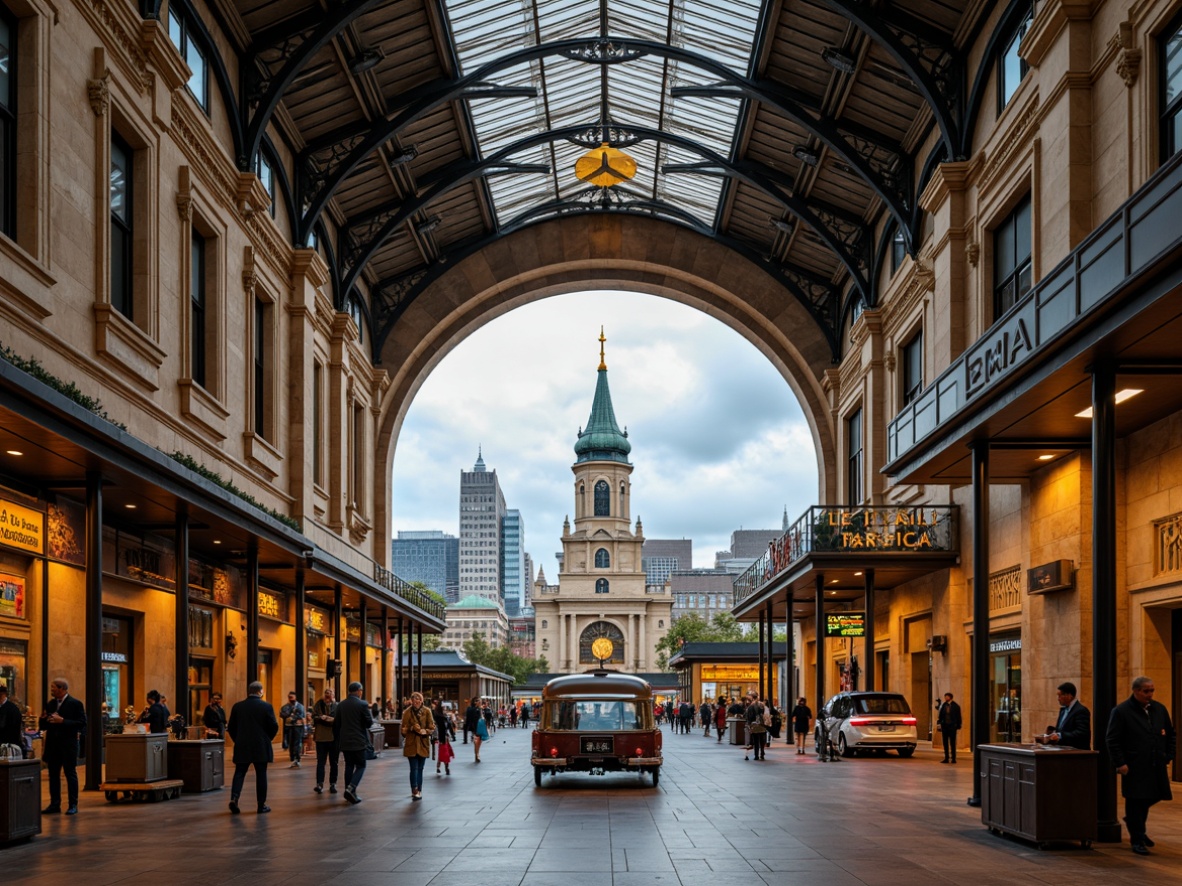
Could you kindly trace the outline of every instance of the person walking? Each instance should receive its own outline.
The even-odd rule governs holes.
[[[202,717],[202,721],[205,728],[207,737],[215,737],[224,741],[226,735],[227,715],[222,703],[222,694],[214,692],[211,696],[209,703],[204,710]]]
[[[1077,698],[1077,690],[1074,683],[1066,682],[1057,687],[1058,700],[1061,707],[1055,726],[1048,729],[1044,737],[1045,743],[1081,750],[1091,750],[1091,713]]]
[[[712,722],[712,711],[710,703],[704,699],[699,710],[699,718],[704,731],[704,736],[708,738]]]
[[[528,731],[530,720],[530,705],[528,701],[522,704],[519,717],[522,728]]]
[[[1166,707],[1154,699],[1155,688],[1153,680],[1146,676],[1139,676],[1132,682],[1132,696],[1112,709],[1106,732],[1106,744],[1112,764],[1121,776],[1122,795],[1125,799],[1125,822],[1129,832],[1132,851],[1140,855],[1148,855],[1155,842],[1146,835],[1146,821],[1149,810],[1158,801],[1172,799],[1169,766],[1175,755],[1175,730]]]
[[[284,743],[289,752],[291,763],[289,768],[300,768],[300,764],[304,735],[304,726],[306,714],[305,708],[298,700],[296,691],[288,692],[288,702],[280,709],[280,717],[285,720]]]
[[[961,709],[951,692],[946,692],[943,697],[943,702],[939,705],[937,715],[937,729],[941,732],[944,757],[940,762],[946,764],[956,764],[957,738],[957,733],[963,726]]]
[[[809,731],[812,713],[806,702],[806,698],[801,696],[791,714],[794,736],[798,755],[803,755],[806,736]]]
[[[430,738],[434,728],[431,712],[423,706],[423,695],[418,691],[411,693],[411,704],[404,712],[401,729],[403,737],[403,754],[408,760],[410,771],[410,781],[412,800],[417,801],[422,799],[423,772],[426,760],[430,755]]]
[[[756,761],[764,760],[767,734],[767,726],[764,721],[766,710],[765,705],[759,701],[754,692],[748,695],[748,703],[745,713],[754,759]],[[745,761],[749,758],[745,753]]]
[[[313,707],[312,716],[314,731],[313,738],[316,750],[316,782],[314,790],[318,794],[323,792],[326,764],[328,764],[329,793],[337,793],[337,786],[340,750],[334,730],[334,725],[337,708],[334,689],[326,686],[321,699],[317,700]]]
[[[476,726],[477,722],[481,717],[480,709],[476,702],[476,699],[471,699],[465,711],[463,729],[463,744],[468,744],[469,733],[475,734]]]
[[[257,810],[260,814],[272,811],[267,804],[267,766],[274,760],[272,742],[280,727],[273,706],[262,698],[263,684],[257,680],[249,684],[247,698],[236,703],[231,710],[227,727],[227,731],[234,743],[232,761],[235,765],[229,807],[231,814],[240,814],[238,801],[242,791],[247,770],[253,765],[255,771]]]
[[[726,730],[727,716],[727,700],[725,696],[720,696],[713,712],[713,718],[717,734],[717,743],[721,743]]]
[[[40,719],[39,726],[44,736],[42,756],[48,770],[50,803],[43,811],[47,814],[61,813],[61,791],[60,778],[64,772],[67,787],[67,815],[76,815],[78,810],[78,781],[76,769],[78,753],[78,741],[86,726],[85,709],[81,701],[69,695],[69,685],[67,680],[59,677],[52,682],[50,688],[51,698],[48,702]]]
[[[348,684],[348,695],[337,705],[332,726],[333,734],[344,760],[344,798],[351,804],[361,803],[357,789],[364,775],[366,767],[366,753],[369,746],[369,730],[374,722],[372,710],[362,697],[363,685],[356,680]]]
[[[455,735],[455,725],[451,717],[440,702],[438,709],[438,716],[436,717],[437,733],[435,737],[437,749],[437,759],[436,774],[440,775],[440,766],[445,767],[446,774],[450,775],[450,763],[454,758],[454,749],[452,745]]]
[[[473,740],[475,756],[475,763],[480,763],[480,750],[482,743],[489,738],[489,734],[488,723],[484,717],[478,717],[473,734]]]

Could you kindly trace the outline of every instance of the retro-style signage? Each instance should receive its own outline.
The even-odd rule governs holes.
[[[0,499],[0,544],[36,554],[43,554],[45,542],[45,514],[5,499]]]

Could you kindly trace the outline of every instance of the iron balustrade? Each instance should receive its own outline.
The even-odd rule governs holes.
[[[770,583],[810,554],[891,555],[906,557],[913,554],[954,553],[960,549],[957,523],[958,505],[890,506],[864,506],[819,505],[811,507],[775,541],[769,544],[769,551],[733,581],[735,606],[763,590]]]
[[[421,610],[441,620],[445,618],[445,604],[436,599],[433,595],[407,582],[383,567],[374,563],[374,580],[387,590],[407,601]]]

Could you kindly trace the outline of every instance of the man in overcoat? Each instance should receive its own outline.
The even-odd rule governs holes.
[[[944,757],[941,763],[956,764],[957,734],[962,727],[963,722],[961,709],[951,692],[946,692],[938,709],[937,720],[942,739]]]
[[[69,694],[69,684],[65,678],[56,678],[50,685],[51,700],[47,704],[38,724],[44,735],[43,758],[48,770],[50,802],[43,812],[49,814],[61,812],[61,794],[60,777],[64,773],[67,785],[68,806],[65,814],[74,815],[78,810],[78,780],[76,771],[79,739],[86,727],[86,717],[83,703]]]
[[[235,765],[229,809],[234,815],[240,812],[238,803],[247,770],[253,765],[255,769],[257,804],[257,812],[264,813],[271,811],[267,803],[267,766],[273,759],[272,741],[280,728],[273,706],[262,699],[263,686],[261,682],[255,681],[249,685],[247,698],[234,704],[230,713],[227,730],[234,743],[233,761]]]
[[[1133,852],[1146,856],[1154,843],[1146,834],[1146,821],[1150,807],[1160,800],[1172,800],[1168,767],[1175,754],[1175,730],[1165,706],[1154,700],[1155,687],[1151,677],[1140,676],[1133,681],[1131,697],[1112,709],[1106,733],[1106,743],[1113,766],[1122,777],[1122,794],[1125,799],[1125,822],[1129,831]]]
[[[353,804],[361,803],[361,799],[357,794],[357,789],[366,769],[366,753],[369,743],[369,730],[374,722],[371,710],[362,697],[363,685],[355,680],[348,685],[348,694],[336,708],[332,729],[345,762],[345,778],[344,799]]]

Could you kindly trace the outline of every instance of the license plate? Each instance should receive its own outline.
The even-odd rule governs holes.
[[[614,749],[614,743],[612,737],[582,737],[580,741],[580,751],[584,754],[611,754]]]
[[[877,726],[877,732],[893,732],[895,728],[893,724],[889,724],[885,725],[881,725]]]

